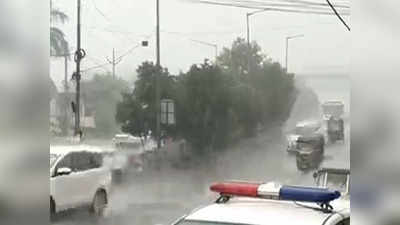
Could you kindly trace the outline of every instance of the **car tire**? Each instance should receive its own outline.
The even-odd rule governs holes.
[[[91,206],[90,211],[94,216],[98,218],[102,218],[104,216],[104,212],[107,206],[108,202],[107,195],[105,191],[103,190],[98,190],[95,195]]]

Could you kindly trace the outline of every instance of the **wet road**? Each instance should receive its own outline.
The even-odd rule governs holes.
[[[61,216],[52,224],[69,225],[104,224],[109,225],[137,225],[170,224],[176,219],[201,205],[209,203],[217,197],[208,191],[208,185],[214,181],[225,180],[277,181],[281,183],[302,185],[313,185],[313,180],[311,172],[305,173],[297,170],[294,156],[288,155],[286,151],[286,143],[281,133],[277,128],[250,139],[245,140],[232,149],[228,153],[224,153],[217,156],[217,164],[216,168],[176,169],[165,164],[160,170],[148,170],[139,175],[131,175],[123,184],[114,186],[113,192],[110,198],[109,215],[108,219],[99,222],[90,218],[89,214],[84,211],[76,212],[69,212]],[[322,165],[339,165],[349,159],[349,142],[347,138],[344,143],[338,143],[326,147],[326,154]]]
[[[266,181],[275,181],[286,184],[307,185],[313,185],[314,183],[311,172],[306,173],[298,171],[296,167],[295,157],[287,154],[285,135],[280,128],[271,128],[256,137],[244,140],[226,152],[216,155],[216,167],[210,167],[206,165],[191,169],[175,169],[167,164],[162,166],[160,170],[147,170],[143,174],[130,176],[124,184],[115,186],[110,199],[109,210],[110,216],[105,220],[100,221],[93,220],[85,211],[64,213],[52,224],[65,225],[85,225],[94,224],[117,225],[141,225],[170,224],[178,218],[198,206],[212,202],[217,196],[208,191],[208,187],[213,181],[234,179],[239,180]],[[321,166],[338,167],[350,167],[350,128],[347,121],[346,125],[344,142],[326,146],[324,160]],[[317,93],[321,102],[328,100],[335,96],[344,101],[349,106],[349,90],[338,89],[340,92],[335,92],[330,89],[324,94],[324,88],[312,87]],[[318,82],[311,82],[311,86],[316,85],[325,86],[330,80],[324,81],[319,80]]]

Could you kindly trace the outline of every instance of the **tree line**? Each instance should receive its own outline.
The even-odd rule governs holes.
[[[274,62],[263,54],[259,45],[253,41],[249,46],[243,38],[237,38],[230,48],[224,48],[214,64],[207,60],[200,64],[193,64],[188,71],[175,75],[171,74],[167,68],[157,68],[153,62],[143,62],[137,69],[137,79],[133,90],[122,94],[122,100],[117,103],[115,118],[120,125],[122,131],[135,135],[141,135],[150,130],[155,132],[156,124],[156,111],[160,107],[156,105],[155,84],[156,74],[159,74],[160,93],[161,99],[172,99],[175,104],[175,112],[176,124],[172,126],[163,125],[162,130],[169,136],[186,139],[198,153],[202,154],[211,149],[216,150],[223,149],[244,137],[254,136],[258,130],[276,124],[284,123],[288,118],[297,94],[294,82],[294,74],[289,74],[279,63]]]

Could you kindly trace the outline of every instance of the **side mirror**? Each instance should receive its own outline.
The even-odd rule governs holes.
[[[73,171],[71,169],[67,167],[62,167],[64,168],[58,168],[57,171],[57,176],[68,175]]]

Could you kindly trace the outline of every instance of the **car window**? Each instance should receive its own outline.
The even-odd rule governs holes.
[[[91,153],[89,154],[89,158],[90,166],[89,164],[90,169],[98,168],[102,166],[103,157],[104,156],[99,153]]]
[[[72,166],[73,168],[72,161],[72,156],[71,154],[67,154],[64,158],[59,161],[56,167],[56,168],[55,172],[56,171],[60,168],[65,168],[63,167],[70,168],[71,170],[73,169]]]
[[[98,168],[102,166],[102,155],[98,153],[95,153],[83,151],[81,152],[76,152],[72,153],[73,157],[72,158],[72,165],[71,169],[75,172],[86,171],[91,169]]]
[[[90,169],[90,153],[82,151],[83,152],[75,152],[71,155],[73,155],[73,160],[72,165],[73,163],[73,168],[72,168],[74,172],[85,171],[89,169]]]

